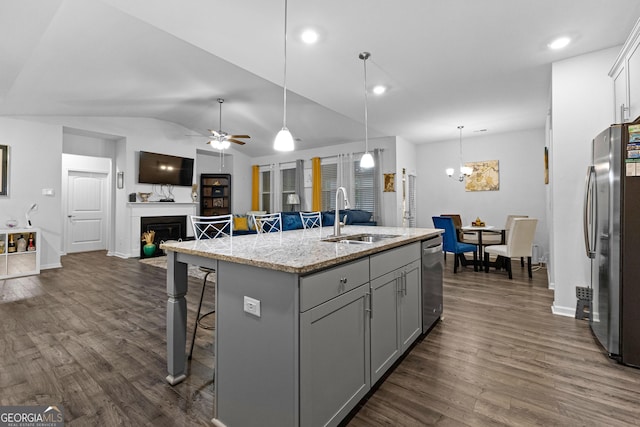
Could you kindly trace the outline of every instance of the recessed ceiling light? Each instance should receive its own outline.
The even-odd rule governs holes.
[[[556,49],[561,49],[567,46],[571,41],[572,40],[568,37],[561,37],[554,40],[550,43],[549,42],[548,47],[555,50]]]
[[[380,95],[385,93],[387,89],[386,86],[382,85],[377,85],[373,87],[373,93],[377,95]]]
[[[307,44],[313,44],[317,42],[319,38],[319,36],[318,32],[312,29],[307,29],[302,32],[301,37],[302,41]]]

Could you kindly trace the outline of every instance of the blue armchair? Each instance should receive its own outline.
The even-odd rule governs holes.
[[[477,271],[477,245],[458,242],[455,226],[451,217],[442,217],[434,216],[432,218],[435,228],[441,229],[445,230],[443,237],[443,251],[453,253],[455,261],[454,264],[454,273],[457,273],[457,269],[462,259],[463,264],[467,264],[463,254],[469,252],[473,252],[473,259],[474,271]]]

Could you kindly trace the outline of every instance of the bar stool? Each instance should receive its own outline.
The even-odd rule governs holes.
[[[231,238],[233,233],[233,215],[208,216],[192,216],[190,217],[194,233],[196,240],[202,240],[223,237],[227,237]],[[201,320],[215,313],[215,309],[200,316],[207,280],[210,274],[216,274],[215,269],[204,267],[199,267],[200,271],[205,273],[193,332],[188,359],[191,360],[195,342],[196,334],[199,324],[201,328],[209,330],[214,329],[214,327],[208,327],[200,324]]]

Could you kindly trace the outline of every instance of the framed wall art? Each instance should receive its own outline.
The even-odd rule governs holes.
[[[468,162],[464,165],[472,168],[472,172],[470,176],[465,179],[465,190],[469,192],[474,191],[499,191],[499,160],[486,160],[488,161]]]
[[[8,158],[9,153],[8,152],[9,148],[8,145],[0,145],[0,196],[8,196],[8,169],[9,165]]]
[[[386,192],[395,192],[395,173],[385,173],[384,176],[384,187],[383,191]]]

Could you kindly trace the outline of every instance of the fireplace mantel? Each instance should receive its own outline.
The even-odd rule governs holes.
[[[128,211],[131,231],[130,236],[129,248],[127,257],[138,257],[140,253],[141,235],[140,218],[152,216],[175,216],[186,215],[184,216],[196,215],[197,204],[192,202],[127,202]],[[189,220],[187,218],[187,236],[191,237],[193,234]]]

